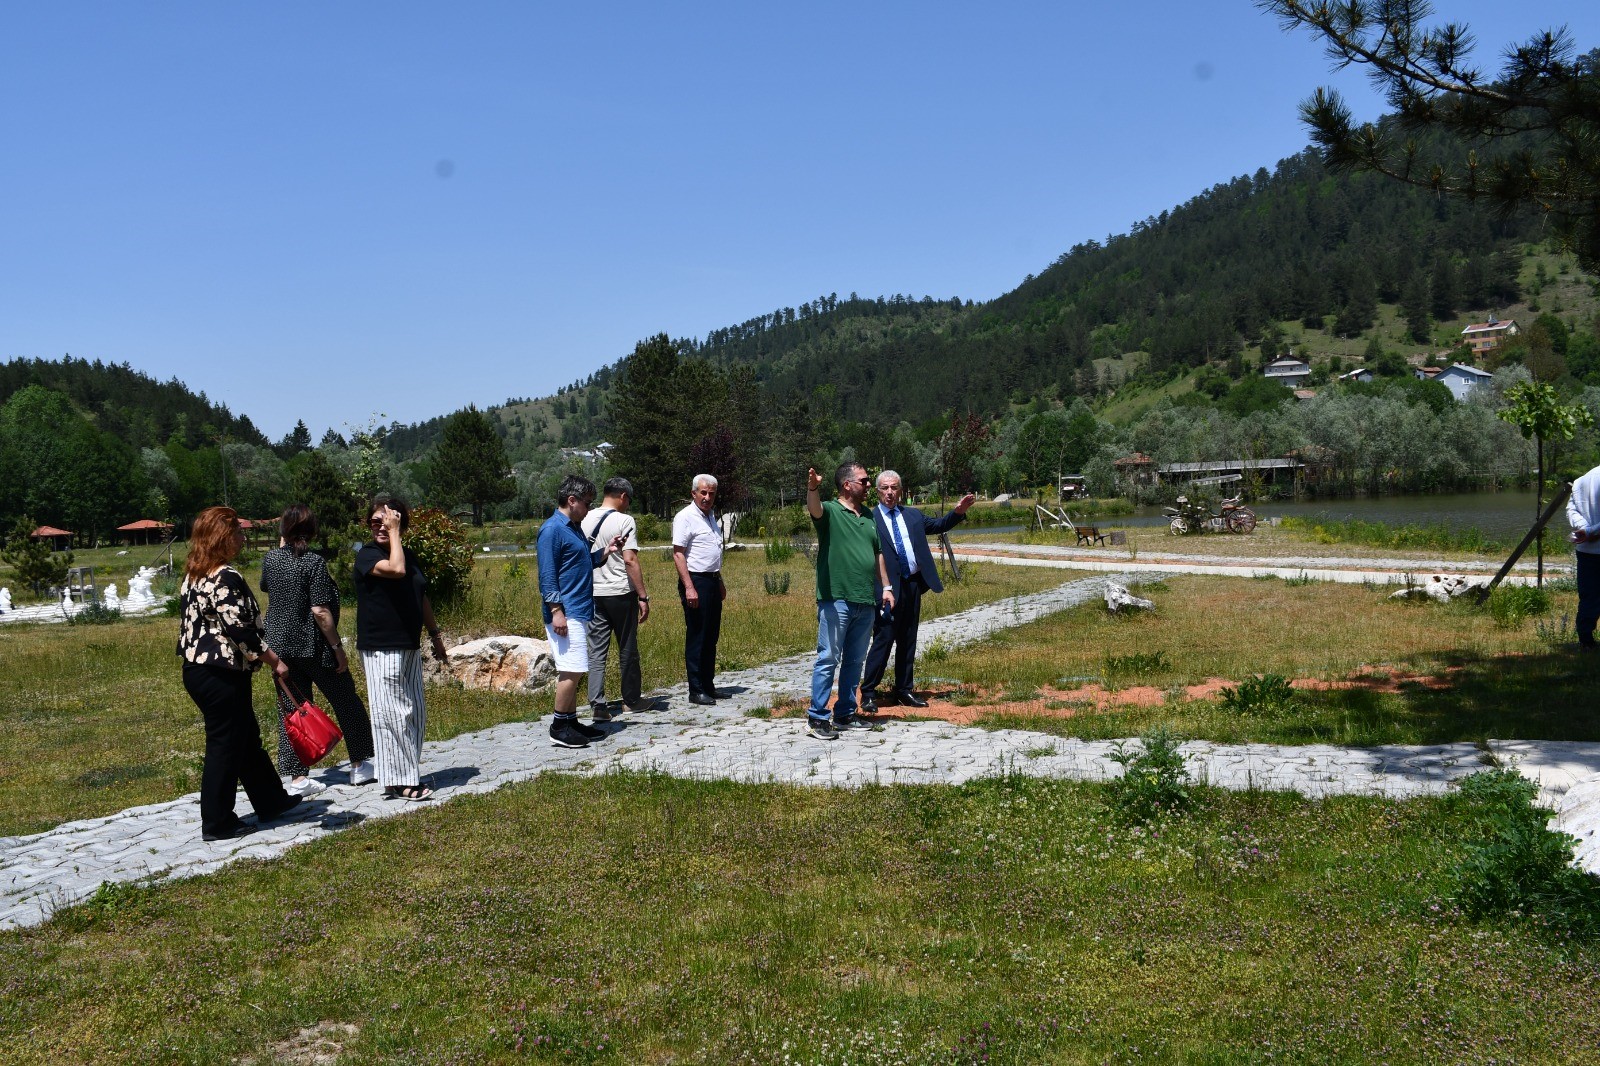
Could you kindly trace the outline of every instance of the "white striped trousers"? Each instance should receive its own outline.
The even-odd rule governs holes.
[[[366,679],[378,783],[384,788],[420,785],[420,759],[425,719],[421,650],[382,650],[360,652]]]

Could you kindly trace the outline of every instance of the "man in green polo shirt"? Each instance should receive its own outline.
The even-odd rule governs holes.
[[[862,465],[852,462],[839,465],[834,476],[839,498],[833,502],[820,500],[821,476],[813,469],[808,470],[807,510],[813,522],[818,542],[816,578],[819,623],[818,658],[813,672],[811,700],[807,715],[809,735],[824,740],[837,739],[839,729],[870,728],[856,719],[857,688],[870,640],[881,587],[883,608],[892,610],[894,598],[883,560],[876,522],[863,504],[870,481]],[[837,673],[838,693],[830,719],[828,705]]]

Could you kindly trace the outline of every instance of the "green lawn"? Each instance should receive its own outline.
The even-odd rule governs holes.
[[[617,775],[589,781],[551,776],[341,833],[267,863],[241,863],[213,876],[108,895],[34,930],[0,935],[0,1035],[8,1062],[288,1062],[300,1030],[328,1025],[347,1062],[854,1063],[1259,1063],[1588,1062],[1600,1038],[1594,1007],[1600,952],[1528,921],[1472,925],[1453,909],[1451,872],[1469,828],[1450,801],[1326,800],[1202,791],[1199,811],[1144,831],[1110,818],[1106,787],[1008,778],[962,786],[813,790]]]
[[[1593,695],[1600,686],[1600,662],[1574,651],[1570,626],[1576,594],[1555,591],[1550,614],[1502,627],[1490,613],[1460,602],[1446,606],[1390,600],[1390,587],[1183,575],[1137,592],[1155,601],[1156,610],[1115,617],[1095,603],[1004,632],[922,669],[963,683],[957,700],[984,708],[986,726],[1026,728],[1086,738],[1133,736],[1164,723],[1187,736],[1226,742],[1406,744],[1503,739],[1600,740],[1600,712]],[[1390,677],[1438,677],[1442,688],[1407,681],[1390,693],[1378,682],[1345,689],[1297,692],[1294,706],[1241,714],[1216,699],[1190,699],[1183,689],[1217,677],[1235,686],[1257,674],[1329,682],[1359,676]],[[1072,695],[1086,683],[1115,687],[1154,686],[1164,697],[1154,705],[1097,711]],[[1058,693],[1050,709],[1075,712],[1069,717],[1021,713],[1007,704],[1035,700],[1047,689]]]

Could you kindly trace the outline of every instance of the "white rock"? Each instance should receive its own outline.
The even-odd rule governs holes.
[[[466,688],[503,692],[539,692],[554,682],[557,673],[548,641],[518,636],[493,636],[458,645],[448,650],[446,664],[438,664],[430,659],[430,679],[441,680],[446,673]]]
[[[1112,581],[1107,581],[1104,594],[1106,604],[1109,610],[1116,612],[1125,607],[1133,607],[1147,609],[1153,609],[1154,605],[1152,601],[1133,596],[1126,587]]]
[[[1440,603],[1447,603],[1470,591],[1484,587],[1487,583],[1482,579],[1473,579],[1461,575],[1433,574],[1419,583],[1411,584],[1391,594],[1390,598],[1400,599],[1411,598],[1428,598]]]

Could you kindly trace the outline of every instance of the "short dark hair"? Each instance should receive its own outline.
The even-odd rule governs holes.
[[[865,468],[860,462],[851,461],[840,464],[837,468],[834,477],[836,489],[841,489],[851,479],[847,476],[853,471],[859,469],[865,474]]]
[[[634,495],[634,490],[630,480],[623,477],[613,477],[604,482],[603,493],[606,496]]]
[[[408,529],[411,511],[409,504],[402,497],[385,493],[381,493],[373,497],[366,514],[369,520],[376,512],[384,507],[392,509],[400,514],[400,529],[402,533]]]
[[[595,498],[596,491],[594,483],[586,477],[574,474],[569,474],[563,478],[557,490],[556,499],[556,505],[558,509],[567,505],[569,498],[576,497],[587,502],[591,501]]]
[[[309,540],[317,535],[319,529],[317,519],[309,507],[301,502],[289,505],[283,512],[280,521],[280,535],[298,559],[306,550]]]

